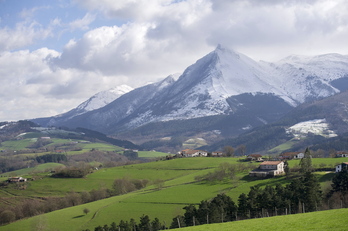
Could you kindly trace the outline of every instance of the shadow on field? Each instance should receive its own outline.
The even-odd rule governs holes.
[[[73,219],[78,218],[84,217],[86,215],[81,215],[73,217]]]

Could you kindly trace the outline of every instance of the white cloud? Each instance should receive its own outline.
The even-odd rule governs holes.
[[[88,13],[86,13],[84,17],[80,19],[77,19],[69,23],[69,29],[73,31],[77,29],[81,30],[85,30],[89,29],[89,25],[95,20],[96,16],[92,14]]]
[[[0,105],[2,105],[0,116],[1,120],[11,120],[28,119],[36,117],[50,116],[69,110],[88,98],[93,94],[105,89],[105,86],[116,86],[121,84],[126,80],[119,77],[117,81],[113,78],[103,76],[98,73],[71,69],[60,69],[62,68],[51,69],[49,65],[49,60],[60,55],[58,52],[45,48],[30,52],[27,50],[23,50],[15,52],[6,52],[0,53],[0,84]]]
[[[24,21],[25,22],[20,22],[16,24],[15,28],[11,28],[7,27],[0,28],[0,51],[3,51],[17,49],[33,44],[37,40],[44,39],[52,35],[51,28],[44,28],[38,23],[34,21],[30,22]]]

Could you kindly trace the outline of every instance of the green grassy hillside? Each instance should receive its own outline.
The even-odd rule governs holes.
[[[247,193],[252,185],[273,185],[277,183],[285,184],[289,181],[284,177],[280,177],[265,179],[259,179],[248,177],[248,170],[238,172],[236,179],[217,182],[196,182],[195,177],[214,171],[222,163],[250,165],[256,167],[259,163],[240,163],[238,158],[203,158],[185,158],[166,161],[158,161],[148,163],[101,169],[81,179],[61,179],[45,177],[30,183],[29,187],[25,190],[8,189],[0,191],[0,196],[16,195],[20,194],[24,196],[31,197],[61,196],[70,191],[81,192],[87,190],[97,189],[102,187],[111,188],[113,182],[116,178],[145,179],[149,180],[149,185],[144,189],[124,195],[114,197],[56,211],[36,217],[26,219],[4,226],[0,226],[0,231],[7,230],[25,231],[41,222],[56,230],[77,230],[88,229],[93,230],[97,226],[134,218],[137,222],[143,214],[149,215],[151,219],[157,217],[169,227],[173,217],[183,213],[183,206],[190,204],[197,204],[203,200],[208,200],[220,193],[225,193],[236,202],[240,193]],[[159,179],[163,180],[164,184],[160,186],[152,183]],[[331,181],[323,172],[322,181]],[[83,212],[84,207],[91,211],[85,216]]]
[[[275,231],[281,230],[288,231],[311,230],[321,231],[325,231],[329,230],[334,231],[340,231],[347,230],[347,223],[348,209],[338,209],[332,210],[323,211],[301,214],[282,216],[273,217],[256,219],[252,219],[233,222],[224,223],[220,224],[214,224],[182,228],[173,230],[190,231],[216,231],[227,230],[250,231],[254,231],[258,230],[263,231],[265,230],[270,231],[274,230]]]

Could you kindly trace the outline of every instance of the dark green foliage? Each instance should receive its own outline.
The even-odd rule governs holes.
[[[237,214],[238,212],[238,217],[241,219],[245,219],[249,218],[249,213],[248,198],[246,194],[244,193],[240,194],[240,195],[238,199],[238,209]]]
[[[191,205],[184,207],[185,211],[183,218],[186,226],[191,226],[195,225],[204,224],[224,222],[235,220],[236,215],[237,211],[237,207],[230,197],[229,197],[224,194],[219,194],[210,201],[202,201],[199,205],[198,209],[193,205]]]
[[[125,150],[123,153],[123,155],[127,157],[128,159],[133,160],[137,159],[138,157],[138,152],[136,152],[132,150]]]
[[[138,229],[136,230],[142,231],[146,231],[151,230],[151,228],[150,219],[148,215],[142,215],[144,216],[140,217],[140,221],[138,227]]]
[[[52,177],[61,178],[82,178],[84,177],[91,172],[91,167],[89,166],[85,166],[79,167],[71,166],[73,167],[69,167],[63,168],[59,170],[52,174]]]
[[[179,215],[175,217],[174,217],[170,226],[170,229],[180,228],[185,227],[185,224],[184,217]]]
[[[348,170],[346,169],[344,169],[340,172],[336,173],[332,180],[332,188],[331,193],[336,192],[340,192],[343,194],[348,194]]]
[[[45,163],[52,162],[56,163],[65,162],[67,161],[67,159],[66,155],[62,154],[44,154],[46,155],[38,156],[34,159],[39,163]]]
[[[303,173],[311,172],[312,170],[312,157],[308,147],[307,147],[305,151],[304,156],[301,160],[300,163],[300,172]]]

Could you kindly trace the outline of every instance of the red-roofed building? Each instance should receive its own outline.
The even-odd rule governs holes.
[[[257,154],[251,154],[247,156],[247,160],[252,161],[259,161],[259,162],[263,161],[262,156],[263,155]]]
[[[336,152],[336,157],[348,157],[348,152],[344,151],[340,151]]]

